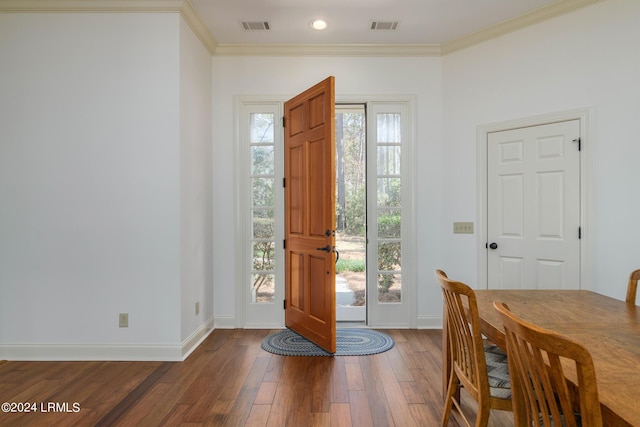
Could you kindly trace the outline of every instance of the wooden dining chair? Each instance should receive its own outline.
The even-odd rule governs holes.
[[[626,302],[632,304],[636,304],[636,294],[638,281],[640,278],[640,269],[639,269],[632,272],[629,277],[627,292],[626,298]]]
[[[506,354],[495,345],[485,345],[481,332],[480,320],[474,291],[466,284],[450,280],[442,270],[436,270],[435,275],[440,284],[443,294],[447,328],[451,371],[449,377],[441,423],[443,427],[447,425],[454,405],[468,426],[472,425],[464,414],[456,395],[459,384],[478,402],[475,427],[483,427],[487,425],[491,409],[512,411],[511,394]]]
[[[505,331],[509,369],[513,394],[514,426],[519,427],[529,426],[602,427],[603,423],[597,389],[595,369],[589,351],[575,340],[538,326],[519,318],[510,311],[506,304],[495,301],[494,306],[500,315]],[[578,381],[577,388],[568,384],[565,373],[574,366]],[[569,366],[562,364],[561,360],[574,360]],[[580,408],[575,408],[574,401]]]

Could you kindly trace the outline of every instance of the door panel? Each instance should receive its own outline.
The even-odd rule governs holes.
[[[285,103],[285,311],[285,325],[331,353],[335,352],[336,321],[335,316],[335,238],[333,230],[335,223],[335,148],[334,77],[329,78],[293,98]]]
[[[491,133],[488,137],[488,218],[487,229],[488,243],[498,245],[488,247],[488,288],[546,288],[561,289],[580,288],[580,249],[579,238],[580,216],[580,156],[577,141],[579,137],[579,120],[568,121]]]
[[[304,204],[306,197],[306,189],[304,185],[305,178],[304,173],[304,166],[305,148],[302,143],[294,147],[292,143],[287,149],[287,154],[289,157],[288,163],[289,167],[288,176],[285,177],[285,182],[289,181],[286,186],[287,198],[286,214],[288,229],[286,230],[289,234],[304,235],[304,229],[306,213],[306,208]]]

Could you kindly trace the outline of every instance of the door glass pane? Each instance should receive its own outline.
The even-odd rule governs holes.
[[[378,175],[400,175],[401,171],[401,147],[397,145],[379,145],[377,151],[377,165]]]
[[[272,145],[265,146],[261,145],[251,147],[251,175],[272,175],[274,172],[274,146]]]
[[[253,269],[260,271],[273,271],[275,266],[274,263],[274,256],[275,246],[274,241],[265,241],[261,242],[253,242]]]
[[[273,301],[275,290],[274,274],[258,273],[256,274],[252,274],[251,279],[251,295],[252,303],[272,303]]]
[[[401,274],[391,273],[382,273],[378,275],[378,301],[382,303],[397,303],[401,302]]]
[[[401,239],[401,210],[382,210],[378,210],[378,237],[388,239],[390,238]]]
[[[401,271],[401,241],[393,242],[386,242],[380,242],[378,246],[378,269],[381,271]]]
[[[377,116],[377,143],[397,143],[401,142],[401,114],[397,113],[379,113]]]
[[[253,206],[258,207],[264,207],[273,206],[274,202],[274,195],[273,191],[274,179],[272,178],[253,178],[251,188],[252,186],[252,202]]]
[[[250,127],[251,125],[250,133],[251,143],[274,143],[274,114],[270,113],[252,113],[250,116]]]
[[[401,207],[401,178],[389,178],[385,177],[383,178],[378,178],[377,183],[377,191],[378,207]]]
[[[271,208],[270,210],[252,210],[252,220],[253,228],[252,226],[253,233],[252,237],[256,239],[275,239],[275,233],[274,212]]]

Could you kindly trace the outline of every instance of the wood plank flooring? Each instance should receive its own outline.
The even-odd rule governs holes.
[[[9,361],[0,364],[0,402],[35,403],[35,413],[0,413],[0,426],[249,426],[254,427],[281,426],[439,426],[442,409],[442,391],[441,330],[384,330],[395,339],[395,347],[385,353],[369,356],[317,357],[283,357],[263,351],[259,345],[269,330],[215,330],[185,362],[31,362]],[[510,412],[492,411],[489,426],[494,427],[514,425]],[[473,414],[476,403],[463,392],[463,406]],[[457,416],[448,425],[460,427]]]

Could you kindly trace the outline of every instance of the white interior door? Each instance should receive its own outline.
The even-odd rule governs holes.
[[[580,289],[580,154],[579,150],[580,132],[580,120],[571,120],[562,122],[489,133],[487,144],[487,191],[487,252],[488,288],[525,289]]]

